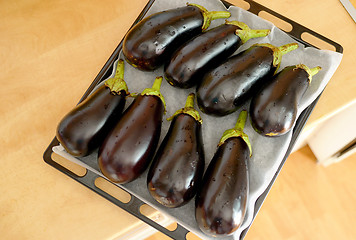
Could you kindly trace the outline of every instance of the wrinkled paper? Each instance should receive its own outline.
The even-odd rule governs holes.
[[[244,131],[249,136],[253,150],[253,155],[249,162],[249,170],[250,184],[247,213],[241,227],[231,236],[220,238],[224,239],[239,239],[241,232],[251,224],[253,217],[255,203],[257,199],[266,189],[275,174],[285,155],[291,140],[292,131],[282,136],[274,138],[268,138],[257,134],[252,128],[248,120]],[[336,70],[341,61],[342,54],[326,50],[318,50],[314,48],[305,48],[300,43],[299,48],[283,56],[280,70],[289,65],[304,64],[311,68],[321,66],[322,70],[313,77],[313,81],[305,94],[299,107],[298,115],[319,96]],[[195,220],[195,209],[193,200],[181,207],[174,209],[167,208],[157,203],[150,195],[146,186],[147,170],[141,177],[130,183],[121,186],[135,196],[170,217],[189,230],[204,239],[215,239],[201,232]],[[296,41],[272,24],[245,10],[233,6],[228,9],[231,13],[229,20],[236,20],[244,22],[252,29],[271,29],[271,33],[267,37],[252,39],[238,49],[236,53],[244,50],[256,43],[270,43],[279,46]],[[207,167],[215,152],[220,138],[225,130],[233,127],[241,110],[249,108],[249,100],[236,112],[225,117],[218,118],[201,113],[203,121],[202,125],[206,167]],[[163,67],[151,72],[145,72],[135,69],[125,61],[125,78],[130,92],[135,92],[139,93],[146,88],[151,87],[156,76],[163,76]],[[183,107],[188,93],[195,92],[195,88],[187,89],[179,89],[171,87],[164,79],[161,87],[161,91],[166,100],[167,108],[166,118],[170,117],[177,110]],[[54,152],[85,167],[101,176],[97,162],[97,152],[83,158],[75,158],[68,154],[61,146],[53,147]],[[146,15],[168,9],[185,6],[186,0],[171,1],[167,0],[156,0]],[[212,11],[227,10],[219,0],[197,0],[191,3],[197,3]],[[164,119],[162,129],[160,141],[162,141],[169,128],[170,123]],[[213,21],[209,29],[224,23],[224,18]],[[116,69],[116,60],[111,78],[114,74]],[[128,99],[126,107],[131,103],[133,99]],[[121,53],[120,58],[124,59]]]

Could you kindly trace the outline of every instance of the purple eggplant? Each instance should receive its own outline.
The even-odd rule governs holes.
[[[124,38],[123,47],[123,52],[128,62],[139,69],[148,71],[156,69],[169,59],[170,56],[180,45],[208,28],[212,20],[220,18],[226,18],[230,17],[230,13],[226,11],[208,11],[202,6],[195,4],[187,4],[187,6],[160,12],[154,14],[147,17],[142,20],[131,29]]]
[[[164,99],[159,90],[162,81],[162,77],[157,77],[152,88],[145,89],[140,95],[136,97],[132,104],[126,110],[120,120],[105,140],[99,149],[98,160],[100,169],[104,176],[116,183],[124,184],[133,180],[140,176],[147,168],[151,161],[157,147],[161,131],[162,120],[165,109],[165,104]]]
[[[321,70],[321,67],[317,67],[310,69],[301,63],[300,65],[289,66],[285,68],[266,83],[258,93],[252,98],[250,106],[250,115],[253,128],[259,133],[265,136],[279,136],[285,134],[291,130],[295,123],[299,104],[303,96],[311,82],[313,76]]]
[[[217,116],[224,116],[236,111],[242,104],[259,90],[265,81],[273,76],[277,71],[281,63],[282,55],[291,51],[298,47],[298,43],[291,43],[277,48],[270,44],[255,44],[248,49],[236,55],[229,58],[222,64],[205,75],[202,81],[197,88],[197,100],[199,107],[204,113]]]
[[[166,81],[173,86],[181,88],[189,88],[199,83],[206,72],[216,67],[224,61],[231,55],[244,43],[252,38],[263,37],[269,34],[270,30],[251,30],[245,23],[234,21],[226,21],[226,23],[203,33],[182,45],[172,56],[170,61],[166,63],[164,68]]]
[[[184,205],[195,196],[197,189],[200,184],[203,174],[205,165],[201,126],[202,121],[198,112],[193,108],[195,95],[193,93],[188,96],[186,104],[184,108],[179,110],[168,120],[173,120],[166,135],[157,152],[149,171],[147,181],[148,189],[152,197],[161,204],[167,207],[178,207]]]
[[[128,92],[126,84],[123,78],[124,74],[124,61],[119,59],[115,76],[105,81],[105,83],[99,86],[85,99],[67,114],[65,116],[60,122],[57,127],[56,136],[59,141],[66,151],[72,155],[81,157],[89,155],[91,153],[100,146],[112,128],[120,117],[124,108]]]
[[[246,213],[249,189],[248,161],[252,154],[251,146],[248,137],[243,131],[244,126],[247,118],[247,111],[242,111],[234,128],[225,131],[220,141],[218,148],[213,157],[204,175],[201,189],[197,195],[196,200],[196,209],[195,216],[199,227],[206,234],[219,237],[229,235],[236,231],[240,226]]]

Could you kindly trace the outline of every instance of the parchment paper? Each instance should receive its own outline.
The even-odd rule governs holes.
[[[253,148],[253,155],[249,162],[250,189],[248,203],[248,210],[242,225],[233,235],[220,239],[239,239],[241,232],[250,225],[253,218],[254,206],[257,199],[265,190],[272,179],[285,155],[291,140],[292,131],[283,136],[275,138],[268,138],[257,134],[252,128],[248,120],[244,131],[248,134]],[[314,48],[304,48],[301,44],[298,49],[283,56],[280,70],[289,65],[293,65],[302,63],[312,68],[320,65],[323,69],[315,76],[299,107],[298,115],[315,100],[317,96],[321,93],[341,62],[342,54],[324,50],[318,50]],[[196,224],[194,213],[194,200],[179,208],[173,209],[166,208],[157,203],[149,194],[146,185],[146,171],[141,177],[130,183],[122,185],[126,190],[153,207],[164,213],[195,234],[204,239],[214,239],[201,232]],[[231,16],[228,20],[236,20],[244,22],[252,29],[271,29],[270,35],[263,38],[251,39],[236,51],[243,51],[255,43],[269,43],[278,46],[296,41],[280,30],[271,23],[262,19],[251,13],[237,7],[230,7]],[[231,128],[235,125],[239,112],[243,109],[249,110],[249,100],[237,112],[222,118],[217,118],[201,113],[203,121],[203,138],[207,167],[215,152],[220,138],[224,130]],[[142,72],[125,63],[125,78],[130,92],[139,92],[151,86],[156,76],[163,76],[163,67],[153,72]],[[166,100],[167,106],[166,118],[170,117],[176,110],[184,106],[186,98],[190,92],[195,92],[195,88],[184,90],[171,87],[164,79],[161,87],[161,91]],[[87,157],[78,159],[68,155],[61,146],[53,147],[54,152],[70,160],[79,164],[100,175],[101,174],[97,165],[97,152]],[[160,11],[185,5],[187,0],[156,0],[150,9],[147,15]],[[193,2],[202,5],[211,11],[226,10],[225,6],[218,0],[197,0]],[[164,119],[160,141],[162,141],[171,123]],[[225,20],[221,19],[212,22],[210,28],[223,24]],[[115,71],[117,62],[115,62],[112,77]],[[133,101],[129,99],[126,107]]]

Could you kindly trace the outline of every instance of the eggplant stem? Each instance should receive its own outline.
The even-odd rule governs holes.
[[[234,128],[236,130],[238,130],[243,131],[247,118],[247,111],[245,110],[243,110],[239,115],[238,119]]]
[[[170,121],[174,119],[174,117],[180,114],[185,114],[189,115],[195,119],[195,120],[201,124],[202,124],[202,120],[200,115],[198,111],[194,109],[194,103],[195,95],[194,93],[190,93],[187,98],[185,105],[185,107],[176,111],[171,117],[167,118],[168,121]]]
[[[309,84],[311,84],[312,78],[315,75],[319,72],[322,68],[319,66],[316,67],[311,69],[305,65],[303,64],[299,64],[295,66],[295,69],[299,69],[297,68],[303,69],[307,72],[308,76],[308,80]]]
[[[117,64],[117,68],[116,69],[114,78],[117,79],[124,79],[124,61],[121,59],[120,59]]]
[[[194,108],[194,101],[195,95],[194,93],[190,93],[187,98],[185,105],[185,108]]]
[[[252,45],[255,46],[259,46],[266,47],[270,48],[273,52],[273,66],[276,67],[274,74],[277,72],[280,66],[282,58],[283,55],[289,52],[298,48],[300,46],[296,43],[292,43],[277,47],[271,44],[267,43],[260,43]]]
[[[104,84],[105,84],[105,86],[109,88],[111,92],[112,93],[116,95],[117,93],[117,95],[121,94],[121,90],[125,92],[125,95],[129,95],[128,88],[125,81],[124,80],[124,61],[121,59],[120,59],[117,64],[117,66],[114,77],[112,78],[107,79]]]
[[[247,31],[247,37],[248,39],[246,41],[252,38],[264,37],[268,35],[270,32],[270,30],[268,29],[249,29],[249,31]]]
[[[250,29],[245,23],[237,21],[226,21],[225,24],[228,24],[237,26],[241,29],[237,29],[236,31],[236,35],[240,37],[241,41],[243,44],[247,42],[248,40],[252,38],[263,37],[267,36],[270,32],[270,30],[268,29]]]
[[[286,44],[279,47],[278,48],[281,52],[282,56],[283,55],[292,51],[298,48],[300,46],[296,43],[289,43],[291,44]]]
[[[311,73],[309,74],[312,76],[316,75],[322,68],[320,66],[316,66],[318,67],[315,67],[311,69],[310,70]]]
[[[239,115],[237,122],[234,128],[226,130],[223,134],[221,138],[218,146],[222,145],[227,139],[234,137],[241,137],[245,142],[248,146],[250,153],[250,158],[252,155],[252,148],[247,134],[243,132],[247,118],[247,111],[245,110],[243,110]]]
[[[278,50],[273,50],[274,59],[273,63],[275,67],[276,65],[276,69],[274,73],[275,74],[276,74],[280,66],[282,60],[282,56],[285,54],[290,52],[298,48],[300,46],[296,43],[289,43],[291,44],[286,44],[276,48],[274,48]]]
[[[159,97],[164,105],[165,112],[166,110],[166,105],[165,100],[163,96],[160,91],[160,89],[163,78],[164,77],[160,76],[158,78],[157,76],[153,84],[152,88],[146,88],[141,94],[142,96],[147,95],[155,96]]]
[[[211,20],[214,20],[224,18],[229,18],[231,15],[231,13],[227,11],[212,11],[208,12],[208,14]]]
[[[152,89],[158,91],[160,91],[160,89],[163,78],[164,77],[160,76],[158,78],[157,76],[153,84]]]
[[[213,20],[224,18],[229,18],[231,15],[231,13],[227,11],[208,11],[207,9],[200,5],[192,3],[187,3],[188,6],[194,6],[198,8],[201,12],[203,16],[203,22],[202,31],[205,31],[210,25]]]

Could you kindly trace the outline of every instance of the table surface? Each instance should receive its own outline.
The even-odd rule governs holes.
[[[136,222],[135,218],[43,162],[42,154],[54,136],[57,123],[79,100],[140,12],[146,4],[147,0],[135,0],[135,7],[130,0],[79,1],[61,0],[49,1],[29,0],[27,1],[0,1],[0,60],[1,64],[0,81],[3,86],[0,90],[0,151],[2,155],[2,170],[0,174],[0,188],[3,192],[0,198],[0,231],[4,239],[111,239]],[[324,120],[355,99],[356,89],[356,70],[354,66],[356,59],[356,51],[354,45],[356,34],[356,25],[338,0],[322,1],[323,0],[278,1],[258,0],[258,2],[311,29],[341,44],[344,48],[344,55],[341,65],[328,85],[306,126],[311,126]],[[241,0],[231,0],[230,3],[239,4]]]

